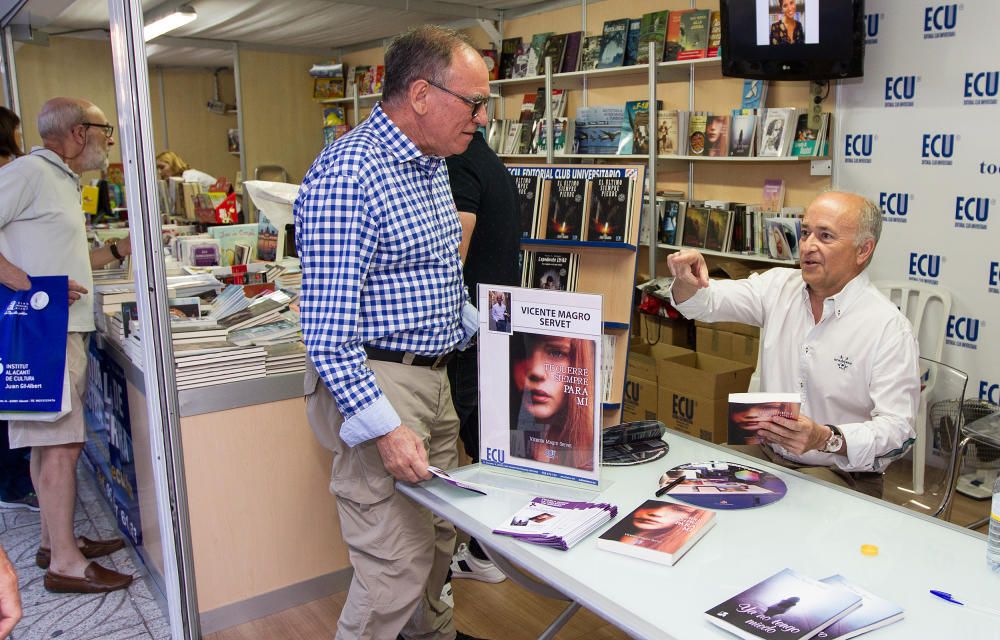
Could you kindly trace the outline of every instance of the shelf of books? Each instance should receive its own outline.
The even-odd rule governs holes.
[[[702,254],[739,260],[789,266],[795,266],[798,264],[797,260],[772,258],[766,255],[753,253],[741,253],[725,251],[719,251],[702,248],[697,248]],[[672,252],[677,251],[688,247],[658,243],[657,248]]]
[[[572,71],[552,73],[552,79],[557,85],[571,87],[578,86],[585,79],[622,78],[629,78],[635,76],[643,77],[648,74],[648,63],[634,65],[583,69]],[[660,81],[680,80],[686,78],[692,66],[714,66],[720,63],[721,57],[712,57],[688,60],[661,62],[656,65],[657,76]],[[530,76],[498,79],[490,82],[491,86],[498,88],[545,83],[545,78],[543,74],[534,74]]]
[[[618,424],[620,417],[632,303],[632,283],[635,277],[640,213],[646,166],[638,164],[595,165],[507,165],[517,186],[522,250],[522,287],[600,294],[603,298],[603,328],[606,358],[601,370],[606,370],[606,392],[602,404],[605,426]]]

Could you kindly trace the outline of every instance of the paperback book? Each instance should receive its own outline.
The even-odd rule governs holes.
[[[629,101],[625,103],[625,117],[622,124],[621,134],[617,153],[621,155],[636,154],[648,154],[649,146],[649,100],[638,100],[636,101]],[[662,104],[658,103],[656,107],[660,108]]]
[[[537,238],[540,197],[541,181],[540,176],[523,175],[513,177],[517,194],[520,232],[520,238]]]
[[[706,122],[705,145],[705,155],[713,157],[726,157],[729,152],[729,136],[730,120],[729,116],[713,115],[707,118]]]
[[[539,63],[543,64],[541,73],[544,73],[544,55],[545,45],[549,37],[555,34],[553,32],[538,33],[533,35],[527,51],[527,72],[526,77],[532,75],[541,75],[538,71]]]
[[[709,209],[708,226],[704,248],[710,250],[720,252],[728,251],[728,246],[732,223],[732,212],[726,209],[714,208]]]
[[[688,206],[685,211],[685,215],[681,229],[681,245],[686,247],[705,248],[708,232],[709,219],[711,211],[707,207],[693,206]]]
[[[583,31],[574,31],[566,34],[566,43],[562,66],[557,72],[566,73],[577,71],[580,65],[581,55],[583,48]]]
[[[704,112],[691,112],[689,116],[687,133],[688,141],[688,151],[690,155],[700,156],[705,155],[706,141],[706,134],[708,114]]]
[[[624,61],[626,42],[630,21],[627,17],[604,22],[599,60],[597,68],[610,68],[622,66]]]
[[[815,636],[823,629],[849,614],[861,605],[862,598],[848,589],[804,577],[789,569],[784,569],[705,612],[708,621],[740,637],[749,639],[768,638],[780,640],[806,640]]]
[[[575,287],[575,282],[577,270],[577,255],[572,253],[535,251],[531,253],[531,265],[530,288],[560,291],[573,291]]]
[[[748,157],[753,155],[753,143],[755,136],[756,115],[748,114],[737,114],[732,116],[730,128],[729,143],[729,155],[735,157]]]
[[[545,59],[550,57],[551,63],[552,73],[559,73],[562,67],[564,54],[566,49],[568,34],[552,34],[546,40],[536,69],[537,75],[544,75],[545,71]]]
[[[651,499],[647,500],[600,536],[597,542],[598,548],[671,566],[715,525],[715,512],[693,506]]]
[[[793,419],[798,417],[801,403],[800,395],[793,393],[736,393],[728,395],[728,433],[727,444],[734,445],[760,444],[764,441],[757,435],[759,430],[768,426],[772,417],[777,416]]]
[[[768,255],[772,258],[783,260],[799,260],[799,238],[801,234],[801,219],[791,217],[773,217],[764,219],[764,231]]]
[[[617,153],[619,146],[618,142],[625,117],[625,112],[623,106],[596,106],[592,107],[578,107],[576,115],[575,137],[577,144],[577,152],[581,154],[612,155]]]
[[[600,61],[601,47],[603,36],[599,35],[593,36],[585,36],[583,40],[580,65],[579,70],[584,71],[597,69]]]
[[[679,123],[678,110],[658,110],[657,115],[658,122],[657,131],[657,151],[658,155],[677,155],[679,152]]]
[[[546,181],[548,188],[548,210],[545,239],[571,240],[578,241],[584,237],[586,217],[586,197],[587,181],[576,178],[559,178]]]
[[[629,27],[626,38],[626,44],[625,53],[623,61],[623,66],[631,66],[636,64],[639,46],[641,19],[629,19]]]
[[[655,55],[654,62],[662,61],[669,12],[665,10],[646,13],[642,15],[640,26],[639,47],[637,57],[637,64],[647,64],[649,60],[649,44],[653,43],[655,47]]]
[[[827,640],[846,640],[878,628],[891,624],[900,620],[904,617],[904,612],[898,605],[879,597],[848,581],[842,575],[834,575],[820,580],[826,584],[836,586],[846,589],[860,596],[862,600],[860,607],[822,630],[816,637]]]
[[[631,219],[633,184],[631,179],[622,177],[597,177],[591,180],[588,229],[586,239],[590,241],[613,242],[625,242]]]
[[[502,522],[493,530],[494,534],[509,536],[527,542],[564,550],[568,550],[588,535],[614,518],[617,514],[617,506],[606,503],[575,502],[543,497],[534,497],[530,503]]]

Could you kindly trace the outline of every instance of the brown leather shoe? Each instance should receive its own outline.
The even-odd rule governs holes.
[[[92,561],[85,570],[85,576],[81,578],[66,576],[47,571],[44,577],[44,586],[47,591],[59,593],[102,593],[114,591],[128,587],[133,582],[133,576],[120,573],[106,568]]]
[[[125,547],[125,542],[118,538],[106,540],[93,540],[82,536],[78,539],[83,543],[79,547],[81,552],[85,558],[90,559],[106,556]],[[51,561],[51,550],[48,548],[40,547],[36,553],[36,565],[43,569],[48,569]]]

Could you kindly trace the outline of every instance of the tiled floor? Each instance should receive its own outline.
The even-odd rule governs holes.
[[[15,565],[19,579],[24,616],[10,637],[14,640],[154,640],[170,638],[168,619],[147,585],[145,568],[130,549],[117,552],[109,557],[99,559],[100,563],[121,572],[130,572],[138,578],[127,590],[104,594],[52,594],[43,588],[44,571],[35,565],[34,558],[38,543],[39,513],[23,510],[0,509],[0,540]],[[107,506],[103,502],[89,472],[82,468],[78,476],[78,495],[75,530],[77,534],[95,538],[105,538],[119,535]]]

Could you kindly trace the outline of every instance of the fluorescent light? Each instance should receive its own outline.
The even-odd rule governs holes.
[[[176,9],[171,13],[155,20],[144,26],[144,41],[147,42],[179,27],[191,22],[197,18],[197,14],[194,8],[188,5],[184,5]]]

